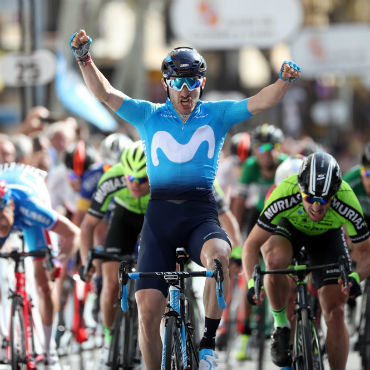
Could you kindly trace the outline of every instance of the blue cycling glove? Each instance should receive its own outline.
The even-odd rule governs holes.
[[[89,52],[92,42],[92,40],[89,36],[89,41],[84,43],[77,48],[76,48],[71,45],[72,41],[75,36],[75,35],[80,31],[76,32],[70,37],[69,42],[69,46],[74,56],[77,60],[82,60],[89,56]]]
[[[282,76],[282,74],[284,71],[284,65],[286,64],[290,67],[297,71],[297,72],[301,72],[302,69],[295,63],[291,61],[284,61],[282,64],[279,74],[279,78],[284,81],[286,82],[290,82],[290,83],[296,80],[298,78],[294,77],[286,78]]]

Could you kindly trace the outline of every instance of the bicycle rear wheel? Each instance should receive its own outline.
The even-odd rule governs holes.
[[[165,370],[184,370],[182,358],[182,353],[181,336],[179,328],[177,326],[177,320],[175,316],[170,316],[166,318],[165,335],[165,343],[164,352]]]
[[[26,335],[25,330],[23,309],[21,304],[17,299],[13,299],[11,309],[10,337],[10,344],[11,366],[11,370],[23,370],[27,369],[26,344]]]
[[[199,366],[199,357],[197,349],[199,348],[200,339],[198,335],[199,331],[198,327],[199,319],[196,318],[199,313],[197,313],[193,306],[193,301],[187,300],[186,303],[186,336],[187,358],[189,363],[187,368],[190,370],[197,370]]]
[[[123,370],[130,370],[134,368],[136,364],[140,362],[139,356],[138,341],[138,320],[137,311],[136,307],[131,307],[128,311],[124,313],[122,320],[121,327],[121,335],[122,339],[121,348],[121,357],[123,361]]]
[[[122,361],[121,356],[122,352],[120,350],[122,341],[121,336],[124,334],[121,329],[124,314],[120,309],[116,315],[114,323],[111,341],[109,349],[108,364],[112,370],[118,370]]]

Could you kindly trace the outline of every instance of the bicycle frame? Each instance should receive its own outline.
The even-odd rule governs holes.
[[[349,267],[346,262],[345,257],[341,256],[338,263],[334,263],[314,266],[308,266],[305,264],[296,264],[290,268],[262,271],[259,265],[255,266],[253,277],[255,282],[255,293],[258,300],[262,284],[262,276],[269,274],[290,274],[296,276],[297,294],[296,301],[297,307],[295,311],[297,315],[297,322],[295,332],[293,347],[293,363],[294,369],[301,369],[304,361],[303,369],[313,369],[312,356],[312,338],[319,352],[314,354],[318,356],[319,370],[323,369],[321,349],[320,348],[311,307],[309,306],[306,276],[312,271],[335,268],[339,269],[341,277],[346,288],[349,289],[348,280]],[[313,338],[309,337],[313,334]]]
[[[220,308],[224,309],[226,305],[223,294],[223,276],[221,262],[215,259],[215,270],[197,271],[158,272],[138,272],[130,273],[126,272],[124,263],[121,263],[119,271],[119,278],[122,295],[121,300],[121,307],[123,311],[128,311],[127,296],[127,283],[129,279],[154,278],[165,280],[170,285],[169,294],[170,298],[169,303],[169,309],[164,315],[167,325],[167,320],[175,315],[177,324],[180,329],[181,337],[181,351],[183,368],[187,369],[189,364],[188,351],[188,344],[186,340],[186,332],[187,328],[185,306],[184,279],[194,277],[198,277],[215,278],[216,282],[216,288],[217,300]],[[166,325],[164,335],[162,355],[162,362],[161,369],[165,370],[165,361],[167,350],[165,343],[168,334]]]
[[[27,257],[45,257],[48,252],[47,250],[30,252],[24,252],[24,243],[23,236],[19,235],[22,242],[22,252],[18,252],[15,250],[9,253],[0,253],[0,258],[8,259],[12,259],[14,262],[15,290],[10,290],[8,298],[13,302],[19,300],[22,308],[23,317],[25,332],[25,357],[28,370],[36,369],[36,364],[43,360],[43,355],[39,354],[33,353],[32,343],[33,339],[33,329],[35,325],[32,314],[32,307],[33,309],[32,299],[28,296],[27,291],[25,270],[24,259]],[[11,349],[10,351],[11,324],[9,330],[8,347],[7,352],[9,359],[7,360],[11,360],[10,355]]]

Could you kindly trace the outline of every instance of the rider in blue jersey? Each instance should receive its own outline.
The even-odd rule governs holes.
[[[78,61],[85,81],[92,93],[125,120],[133,124],[138,130],[144,144],[151,194],[143,227],[138,260],[138,271],[169,271],[175,269],[175,248],[181,246],[185,247],[192,260],[208,269],[213,269],[213,258],[220,258],[224,271],[226,296],[229,284],[228,263],[231,249],[228,237],[219,224],[216,206],[212,194],[212,186],[217,169],[220,151],[228,130],[235,124],[245,120],[257,113],[278,104],[288,89],[291,82],[300,76],[300,68],[292,62],[284,62],[278,80],[250,98],[240,101],[203,102],[199,99],[206,82],[206,62],[194,48],[183,47],[172,50],[162,63],[163,86],[169,97],[164,105],[133,99],[113,88],[92,61],[89,51],[91,40],[83,29],[71,36],[70,47]],[[144,279],[135,284],[140,324],[140,345],[147,370],[158,370],[161,365],[161,353],[160,322],[166,305],[167,285],[156,280]],[[216,369],[217,365],[215,350],[215,335],[223,311],[218,307],[214,282],[207,278],[204,292],[205,314],[205,330],[200,345],[200,370]]]
[[[78,247],[79,229],[65,217],[55,212],[50,205],[49,194],[45,182],[46,173],[34,167],[22,164],[8,163],[0,165],[0,248],[11,232],[19,230],[23,232],[24,238],[29,251],[46,249],[50,243],[49,229],[63,237],[59,256],[65,260],[72,251]],[[34,270],[35,284],[38,296],[38,303],[44,334],[45,369],[60,370],[60,365],[56,356],[55,351],[51,351],[51,341],[54,307],[54,300],[48,275],[43,266],[44,260],[35,258],[34,263]]]

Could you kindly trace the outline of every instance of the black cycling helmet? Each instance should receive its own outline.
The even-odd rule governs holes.
[[[370,142],[368,142],[365,146],[363,150],[361,161],[362,166],[366,167],[370,167]]]
[[[173,49],[162,62],[161,71],[164,78],[167,79],[171,77],[196,77],[194,76],[205,77],[207,69],[206,63],[204,59],[198,52],[198,51],[190,47],[178,47]]]
[[[299,170],[297,178],[298,180],[298,186],[303,193],[316,197],[325,198],[329,198],[337,193],[342,183],[342,177],[340,168],[336,160],[330,154],[323,152],[316,152],[305,158]]]
[[[251,136],[253,145],[257,145],[265,143],[277,144],[281,144],[283,142],[284,138],[283,132],[278,128],[273,125],[266,123],[256,127],[252,132]]]
[[[241,162],[243,162],[249,157],[250,153],[250,135],[246,132],[242,132],[244,133],[238,133],[234,135],[231,137],[230,146],[230,151],[232,155],[237,156]]]
[[[80,140],[74,144],[68,149],[66,153],[64,162],[67,168],[72,170],[77,176],[81,176],[91,165],[97,162],[97,153],[94,147],[88,144],[84,140]]]

